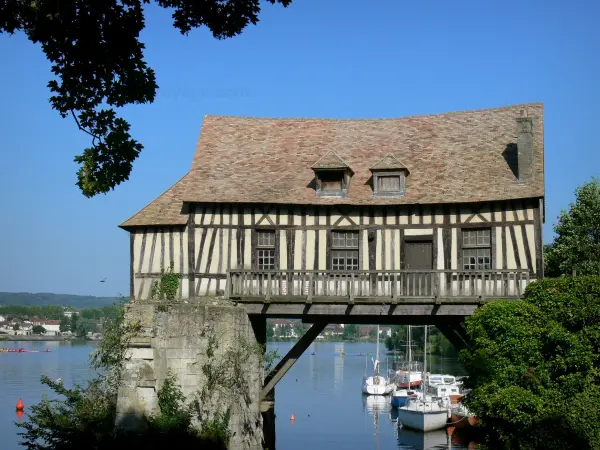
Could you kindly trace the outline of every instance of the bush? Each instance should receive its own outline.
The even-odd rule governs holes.
[[[27,420],[16,425],[23,429],[21,445],[29,450],[107,450],[141,448],[148,450],[169,448],[175,445],[186,445],[190,448],[197,448],[221,450],[226,448],[228,434],[214,432],[221,429],[220,417],[203,424],[203,428],[199,430],[192,427],[194,408],[184,405],[184,397],[173,376],[169,374],[158,393],[159,415],[146,418],[147,430],[143,433],[118,433],[115,429],[117,394],[130,338],[140,330],[138,325],[125,323],[122,307],[115,317],[105,322],[103,338],[96,352],[91,355],[91,366],[103,372],[84,387],[78,386],[68,389],[61,383],[55,383],[47,377],[42,377],[41,382],[50,388],[60,398],[53,400],[44,399],[38,404],[33,406]]]
[[[465,402],[479,416],[486,428],[488,439],[487,445],[492,448],[551,449],[600,449],[600,423],[598,414],[600,373],[600,277],[565,277],[537,281],[528,287],[522,301],[505,300],[490,302],[465,321],[473,344],[472,348],[461,351],[460,359],[469,374],[473,389]]]

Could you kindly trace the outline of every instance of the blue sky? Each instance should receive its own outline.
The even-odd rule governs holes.
[[[146,146],[129,180],[109,194],[86,200],[75,185],[77,167],[72,158],[90,143],[70,119],[61,119],[48,103],[49,64],[40,50],[21,35],[0,35],[1,70],[0,75],[0,290],[105,295],[128,294],[129,235],[117,226],[179,179],[189,168],[204,115],[213,114],[289,117],[379,118],[484,108],[542,100],[545,105],[545,147],[547,214],[544,240],[551,240],[552,226],[560,210],[567,207],[577,186],[599,173],[598,106],[600,102],[600,26],[600,1],[425,1],[296,0],[288,9],[265,4],[259,25],[249,27],[241,36],[217,42],[206,29],[194,30],[186,38],[172,28],[169,12],[154,6],[147,7],[147,27],[142,35],[149,64],[155,69],[160,89],[154,104],[126,108],[124,114],[132,125],[132,134]]]

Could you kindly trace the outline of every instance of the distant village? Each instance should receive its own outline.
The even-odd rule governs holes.
[[[377,337],[377,326],[371,325],[337,324],[331,324],[326,326],[322,333],[317,336],[317,340],[327,340],[338,341],[342,340],[357,341],[374,341]],[[267,322],[267,336],[269,340],[294,340],[299,338],[311,325],[303,323],[299,320],[279,319],[269,319]],[[380,326],[379,331],[379,336],[381,340],[385,339],[392,336],[392,329],[388,326]]]
[[[67,339],[76,337],[86,339],[100,339],[103,317],[90,319],[88,313],[86,318],[80,317],[83,311],[78,311],[72,308],[53,307],[53,317],[49,318],[43,314],[29,314],[2,311],[7,309],[10,311],[10,307],[0,307],[0,340],[2,336],[13,337],[27,337],[39,339]],[[61,308],[61,319],[56,319],[56,308]],[[36,311],[33,307],[31,311]]]

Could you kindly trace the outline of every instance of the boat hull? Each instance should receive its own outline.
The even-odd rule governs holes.
[[[468,415],[458,412],[452,412],[450,419],[450,421],[454,427],[462,429],[467,428],[473,428],[478,426],[478,421],[477,417],[472,415]]]
[[[391,401],[391,406],[394,408],[399,408],[405,406],[407,402],[409,397],[407,396],[392,396]]]
[[[363,386],[362,390],[364,394],[371,395],[386,395],[390,394],[393,388],[393,386],[385,385],[371,385],[363,384]]]
[[[424,432],[437,430],[445,428],[448,419],[448,415],[447,411],[421,411],[405,409],[398,409],[398,419],[401,423],[403,427]]]
[[[362,390],[363,393],[369,395],[387,395],[391,393],[394,387],[392,384],[388,383],[386,379],[380,376],[376,378],[374,377],[370,377],[363,379]]]

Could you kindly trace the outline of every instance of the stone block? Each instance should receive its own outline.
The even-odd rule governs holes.
[[[127,356],[131,359],[152,360],[154,359],[154,350],[151,348],[130,348],[127,352]]]

